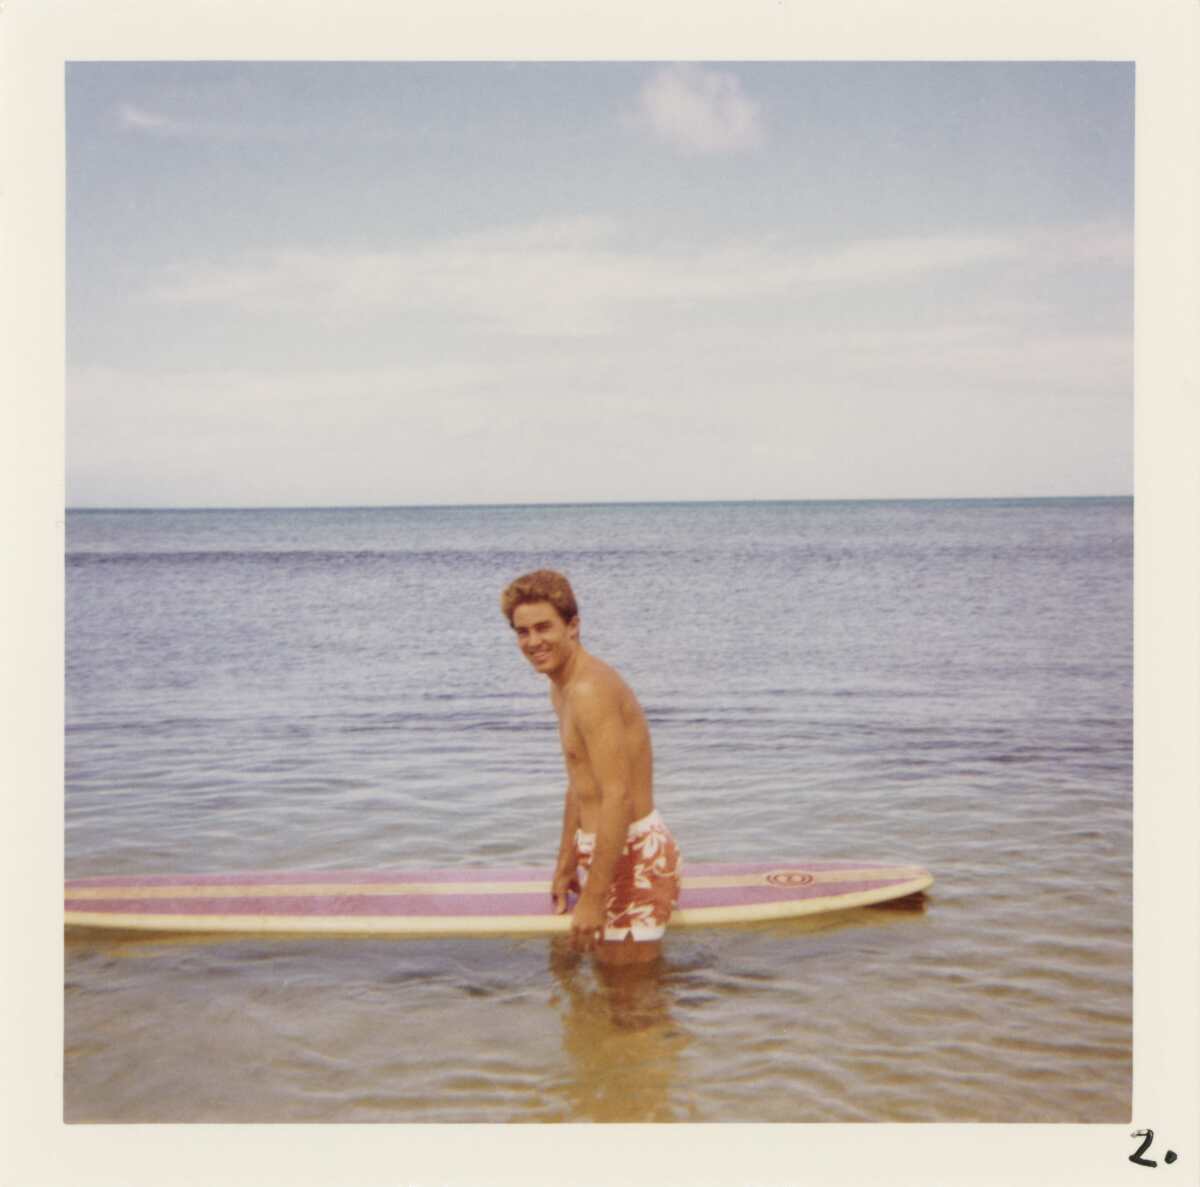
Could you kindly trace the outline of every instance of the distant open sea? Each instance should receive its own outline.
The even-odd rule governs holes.
[[[565,570],[579,593],[585,645],[618,668],[639,694],[654,734],[657,803],[691,862],[797,858],[879,859],[926,865],[937,879],[923,911],[865,909],[823,919],[670,933],[657,975],[614,985],[546,938],[388,940],[67,938],[64,1113],[68,1122],[239,1121],[870,1121],[1127,1122],[1131,1087],[1132,499],[745,503],[358,509],[68,512],[66,567],[66,863],[68,875],[545,864],[555,857],[564,779],[546,686],[518,653],[497,601],[510,578],[543,565]]]

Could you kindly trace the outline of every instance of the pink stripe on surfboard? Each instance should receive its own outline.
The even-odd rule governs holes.
[[[313,883],[338,883],[358,886],[379,883],[448,883],[549,881],[548,866],[533,867],[434,869],[400,868],[368,871],[320,870],[294,871],[256,871],[236,873],[199,874],[116,875],[81,877],[66,882],[68,892],[73,887],[81,888],[177,886],[282,885]],[[691,877],[750,875],[785,870],[817,873],[842,869],[909,868],[905,863],[842,860],[832,861],[789,860],[771,862],[713,863],[691,864],[684,859],[684,883]]]

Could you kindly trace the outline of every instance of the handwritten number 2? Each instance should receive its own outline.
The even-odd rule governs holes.
[[[1142,1137],[1143,1141],[1135,1153],[1129,1156],[1129,1161],[1137,1165],[1154,1168],[1158,1165],[1157,1161],[1143,1157],[1153,1141],[1154,1133],[1152,1129],[1133,1131],[1132,1137]],[[1164,1160],[1168,1165],[1174,1163],[1178,1157],[1174,1151],[1168,1150],[1164,1156]]]

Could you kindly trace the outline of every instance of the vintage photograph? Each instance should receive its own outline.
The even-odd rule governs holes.
[[[1127,61],[91,61],[66,64],[65,978],[62,1106],[66,1123],[1129,1122],[1132,1082],[1134,63]]]

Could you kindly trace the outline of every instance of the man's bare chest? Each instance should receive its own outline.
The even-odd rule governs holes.
[[[559,735],[564,757],[569,767],[579,767],[586,763],[586,753],[582,737],[567,711],[560,711],[558,716],[559,726]]]

